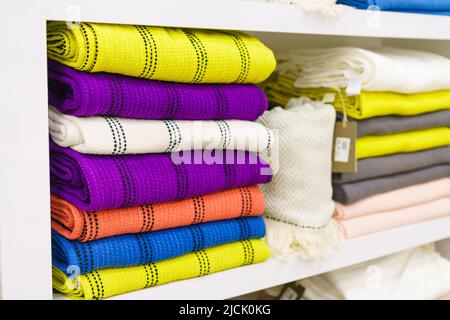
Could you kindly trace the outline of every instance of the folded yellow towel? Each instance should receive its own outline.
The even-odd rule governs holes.
[[[342,101],[345,105],[345,110],[348,115],[355,119],[365,119],[380,116],[390,115],[411,116],[441,110],[450,109],[450,90],[446,90],[413,94],[402,94],[390,92],[373,92],[363,91],[358,95],[348,97],[343,88],[341,91],[342,102],[338,95],[336,89],[328,88],[308,89],[304,88],[300,89],[293,86],[295,79],[287,75],[279,75],[275,81],[265,84],[264,88],[270,101],[275,104],[285,106],[288,100],[293,97],[306,96],[312,99],[321,101],[324,97],[326,93],[336,93],[334,102],[331,102],[337,111],[343,111]]]
[[[270,254],[266,243],[261,239],[251,239],[215,247],[199,251],[179,257],[154,263],[133,267],[97,270],[71,279],[60,269],[53,267],[53,287],[57,290],[74,299],[101,299],[124,293],[179,280],[187,279],[201,276],[249,264],[261,262],[269,258]]]
[[[356,150],[358,160],[359,159],[374,157],[397,153],[412,152],[430,149],[450,145],[450,127],[441,127],[439,128],[435,128],[417,131],[412,131],[386,135],[372,136],[367,136],[357,139]]]
[[[240,32],[203,30],[127,25],[88,23],[73,24],[69,25],[64,22],[49,22],[47,26],[47,45],[49,57],[78,70],[90,72],[97,72],[101,71],[157,80],[199,83],[256,83],[265,80],[274,69],[276,64],[273,52],[256,38]]]

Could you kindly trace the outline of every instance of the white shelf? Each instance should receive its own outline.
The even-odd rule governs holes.
[[[450,237],[450,217],[438,219],[393,229],[346,241],[331,257],[322,260],[306,261],[298,257],[292,257],[284,261],[271,259],[263,263],[229,270],[199,278],[175,282],[125,294],[110,299],[130,299],[134,300],[145,299],[226,299],[316,275],[387,255],[420,245],[441,240]],[[54,299],[67,299],[62,294],[55,294]]]
[[[47,20],[54,20],[83,21],[96,22],[187,27],[242,30],[249,31],[275,32],[309,34],[354,36],[417,39],[450,40],[450,17],[442,16],[357,10],[349,8],[335,17],[328,17],[318,14],[305,13],[293,5],[283,4],[233,0],[218,1],[210,0],[169,0],[159,1],[137,0],[95,0],[47,0]],[[411,26],[420,26],[415,29]]]

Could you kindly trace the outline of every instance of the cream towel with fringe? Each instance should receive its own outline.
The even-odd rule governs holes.
[[[274,256],[281,257],[296,253],[306,258],[326,257],[343,239],[342,235],[337,224],[332,218],[334,207],[332,199],[331,171],[332,143],[335,118],[335,109],[331,106],[302,97],[290,100],[285,110],[279,106],[267,112],[257,120],[275,132],[275,142],[271,150],[272,154],[269,160],[275,173],[272,182],[261,187],[266,197],[266,210],[267,240]]]

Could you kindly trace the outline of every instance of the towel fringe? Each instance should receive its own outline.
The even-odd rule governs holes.
[[[265,219],[267,229],[266,240],[270,247],[274,257],[283,259],[292,254],[297,254],[306,259],[322,258],[328,256],[332,251],[336,247],[343,241],[343,234],[337,222],[333,218],[323,229],[317,230],[313,230],[305,229],[279,221]]]

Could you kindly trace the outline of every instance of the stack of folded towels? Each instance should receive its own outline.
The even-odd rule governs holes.
[[[356,156],[358,160],[356,173],[333,174],[333,197],[336,202],[336,216],[346,237],[350,238],[406,224],[450,215],[450,59],[429,53],[390,48],[379,48],[371,51],[357,48],[305,49],[282,56],[277,80],[266,85],[269,100],[284,106],[291,97],[307,96],[316,100],[331,100],[341,119],[355,121],[357,125]]]
[[[270,166],[256,155],[269,148],[273,140],[273,132],[255,121],[267,108],[267,100],[263,91],[253,84],[265,80],[276,66],[272,51],[255,38],[238,32],[233,32],[106,24],[49,22],[48,26],[49,86],[49,113],[51,164],[53,263],[53,288],[76,299],[99,299],[168,282],[195,277],[266,260],[269,256],[268,247],[262,239],[265,235],[265,226],[261,215],[264,210],[264,197],[257,185],[269,182],[272,176]]]

